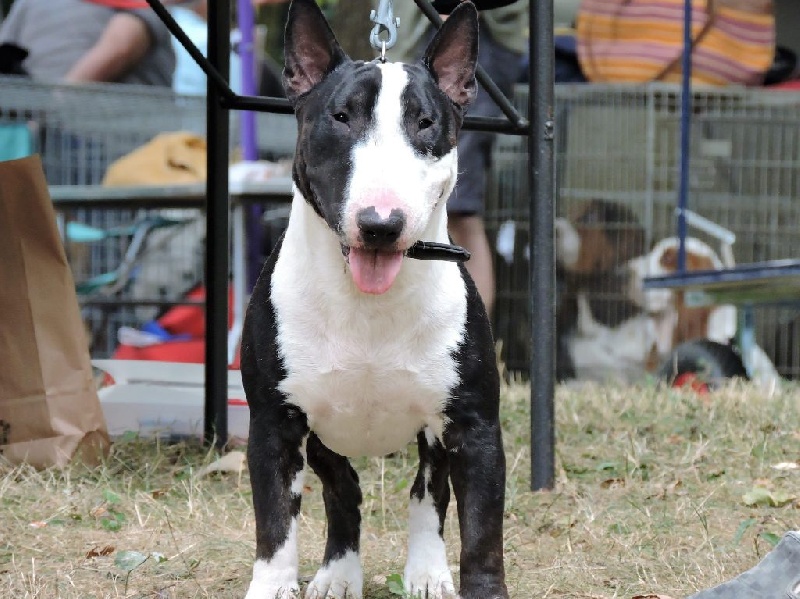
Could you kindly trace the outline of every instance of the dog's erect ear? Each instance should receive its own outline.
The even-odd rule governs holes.
[[[283,75],[283,82],[287,97],[293,103],[300,96],[309,91],[337,66],[348,58],[338,43],[322,12],[314,0],[292,0],[289,10],[285,33],[285,63]]]
[[[458,6],[444,23],[426,50],[423,61],[425,65],[432,73],[439,87],[458,105],[465,109],[474,99],[478,90],[475,75],[478,53],[478,14],[473,4],[465,1]]]

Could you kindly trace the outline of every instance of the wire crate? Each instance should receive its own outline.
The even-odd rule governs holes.
[[[92,186],[101,184],[108,165],[164,132],[184,131],[204,136],[206,128],[206,102],[204,97],[180,95],[165,88],[116,84],[68,85],[42,83],[19,77],[0,77],[0,160],[40,153],[48,185]],[[91,332],[93,358],[109,357],[117,344],[117,331],[123,326],[138,326],[156,315],[158,302],[163,305],[180,300],[188,289],[202,281],[205,223],[202,211],[195,209],[146,210],[122,206],[111,209],[77,209],[59,212],[62,220],[66,224],[66,249],[80,295],[92,295],[93,302],[84,302],[82,310],[87,329]],[[258,115],[259,151],[271,157],[288,156],[293,150],[296,131],[294,115]],[[231,116],[231,148],[235,148],[239,139],[238,115]],[[119,271],[126,275],[123,281],[112,280]]]
[[[737,236],[733,251],[737,263],[800,257],[800,118],[800,93],[759,89],[719,88],[693,91],[688,208],[733,232]],[[620,206],[616,222],[604,224],[608,228],[641,227],[644,250],[663,238],[675,236],[678,186],[680,98],[679,88],[661,83],[642,86],[564,85],[556,86],[556,214],[574,222],[594,200]],[[495,331],[503,341],[503,357],[510,369],[525,371],[528,367],[527,285],[528,281],[528,199],[525,139],[500,137],[496,148],[487,206],[487,224],[496,247],[497,291]],[[800,311],[796,308],[765,308],[757,311],[758,341],[785,377],[800,378]],[[622,309],[622,298],[614,298],[612,289],[595,290],[608,311]],[[514,101],[523,112],[527,107],[527,88],[519,87]],[[701,232],[690,230],[690,234],[717,248],[718,241]]]
[[[166,88],[113,84],[98,84],[75,86],[42,83],[15,77],[2,77],[0,81],[0,126],[7,127],[21,123],[30,127],[32,148],[41,154],[48,183],[55,185],[76,185],[99,184],[109,164],[164,131],[188,131],[201,135],[205,133],[205,98],[176,95]]]

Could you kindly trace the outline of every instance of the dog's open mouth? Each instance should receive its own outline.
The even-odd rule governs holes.
[[[404,251],[378,251],[364,248],[343,246],[342,251],[349,265],[349,270],[358,289],[362,292],[376,295],[385,293],[393,284],[401,268],[404,255]]]
[[[362,292],[374,294],[383,294],[391,287],[399,272],[403,257],[413,258],[419,260],[437,260],[455,262],[464,262],[470,259],[470,252],[459,246],[434,242],[417,241],[405,251],[380,251],[363,248],[355,248],[341,244],[342,253],[348,263],[355,283]]]

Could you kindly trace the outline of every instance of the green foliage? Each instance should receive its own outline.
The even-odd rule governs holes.
[[[104,529],[112,532],[116,532],[120,530],[125,522],[126,519],[123,513],[110,510],[107,515],[100,518],[101,525]]]
[[[110,504],[116,504],[120,503],[120,496],[109,489],[105,489],[103,492],[103,497],[106,502]]]
[[[755,518],[750,518],[743,521],[739,526],[734,537],[733,542],[736,546],[740,543],[745,533],[758,522]]]
[[[796,499],[795,495],[779,490],[775,491],[760,487],[755,487],[743,495],[742,499],[744,504],[749,507],[757,506],[780,507],[790,504]]]
[[[386,586],[391,594],[405,599],[408,598],[408,594],[405,589],[401,574],[395,573],[387,577]]]
[[[148,559],[147,555],[137,551],[125,550],[127,551],[121,551],[116,554],[114,562],[115,566],[126,572],[131,572],[143,564]]]

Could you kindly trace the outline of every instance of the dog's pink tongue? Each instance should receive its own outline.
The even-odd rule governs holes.
[[[349,263],[354,282],[361,292],[373,294],[383,294],[390,288],[397,276],[402,265],[403,253],[399,252],[384,253],[351,247],[349,254]]]

